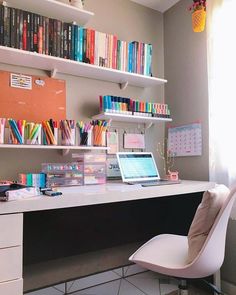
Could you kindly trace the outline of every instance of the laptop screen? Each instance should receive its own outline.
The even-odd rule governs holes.
[[[149,181],[161,179],[160,178],[152,153],[133,153],[129,152],[129,153],[124,152],[122,153],[117,153],[117,156],[123,182],[128,182]]]

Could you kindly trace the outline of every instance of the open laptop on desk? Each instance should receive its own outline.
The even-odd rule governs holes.
[[[136,153],[132,152],[121,152],[117,153],[117,157],[118,161],[123,182],[130,184],[140,184],[145,187],[148,186],[167,185],[180,183],[180,181],[173,181],[161,179],[152,153],[148,152],[140,152]]]

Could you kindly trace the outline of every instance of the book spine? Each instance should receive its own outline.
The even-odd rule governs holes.
[[[52,57],[53,53],[53,19],[49,19],[49,55],[51,55]]]
[[[83,58],[83,62],[87,62],[86,57],[86,53],[87,39],[87,30],[85,27],[83,30],[83,54],[82,52]]]
[[[117,69],[120,70],[121,69],[120,64],[120,60],[121,56],[120,58],[120,52],[121,40],[117,40]]]
[[[72,59],[71,52],[72,54],[72,25],[70,24],[68,24],[68,34],[67,38],[68,37],[67,41],[68,45],[67,57],[68,59]]]
[[[59,57],[60,57],[61,49],[61,32],[62,22],[58,20],[57,21],[57,28],[56,37],[57,35],[56,42],[56,56]]]
[[[75,60],[75,25],[72,24],[71,27],[71,59],[74,60]]]
[[[10,46],[10,8],[9,8],[5,6],[4,7],[4,46]]]
[[[87,61],[85,62],[90,63],[90,44],[91,40],[90,39],[90,35],[91,29],[87,29],[86,44],[86,59]]]
[[[90,63],[93,64],[94,64],[95,52],[95,30],[91,29],[90,36]]]
[[[27,12],[27,46],[26,50],[29,51],[30,51],[31,46],[30,41],[31,41],[30,38],[30,31],[31,17],[31,13],[29,12]]]
[[[15,8],[11,8],[10,15],[10,45],[12,48],[16,48],[16,10]]]
[[[38,52],[38,20],[39,16],[35,14],[34,13],[33,24],[33,50],[34,52]]]
[[[69,24],[65,23],[63,25],[63,58],[68,58],[68,35],[67,37],[68,33],[68,25]]]
[[[46,28],[46,17],[43,16],[42,19],[42,53],[45,54],[46,41],[45,30],[46,32],[45,26]]]
[[[35,14],[31,13],[30,16],[30,24],[29,28],[30,34],[30,51],[32,51],[33,53],[34,49],[34,22]]]
[[[52,55],[55,56],[57,55],[57,20],[53,19],[53,46]]]
[[[64,58],[62,57],[64,57],[64,24],[62,21],[61,25],[60,40],[60,57]]]
[[[23,33],[24,17],[24,13],[21,9],[20,12],[20,18],[19,33],[19,49],[23,50]]]
[[[152,76],[152,46],[153,45],[149,44],[149,67],[148,72],[149,76]]]
[[[133,43],[131,43],[133,42],[129,43],[129,48],[128,52],[129,50],[128,54],[129,58],[129,62],[128,65],[129,63],[128,70],[130,72],[134,71],[133,70],[132,63],[133,65],[132,61],[133,63]]]
[[[18,48],[19,50],[20,44],[20,10],[18,9],[16,9],[16,42],[15,40],[16,44],[16,48]]]
[[[43,21],[42,16],[39,15],[38,18],[38,53],[42,54],[43,52]]]
[[[79,44],[78,39],[79,41],[78,26],[76,25],[74,25],[74,60],[78,61],[78,56],[79,52],[78,48]]]
[[[113,69],[117,69],[117,36],[113,36],[113,45],[112,60],[112,67]]]
[[[48,55],[49,55],[49,19],[47,16],[45,19],[45,28],[44,32],[45,44],[45,54]]]
[[[79,61],[82,62],[83,62],[83,36],[84,32],[83,27],[80,27],[79,30]]]

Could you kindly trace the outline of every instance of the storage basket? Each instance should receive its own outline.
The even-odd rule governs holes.
[[[200,32],[204,31],[205,27],[206,17],[206,11],[203,9],[199,9],[192,13],[192,23],[193,31],[196,32]]]

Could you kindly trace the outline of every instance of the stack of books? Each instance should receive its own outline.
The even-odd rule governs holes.
[[[118,37],[115,35],[103,33],[90,28],[86,28],[76,25],[29,12],[18,9],[0,5],[0,45],[53,56],[87,63],[99,66],[150,76],[152,76],[152,45],[136,41],[130,42],[118,40]]]

